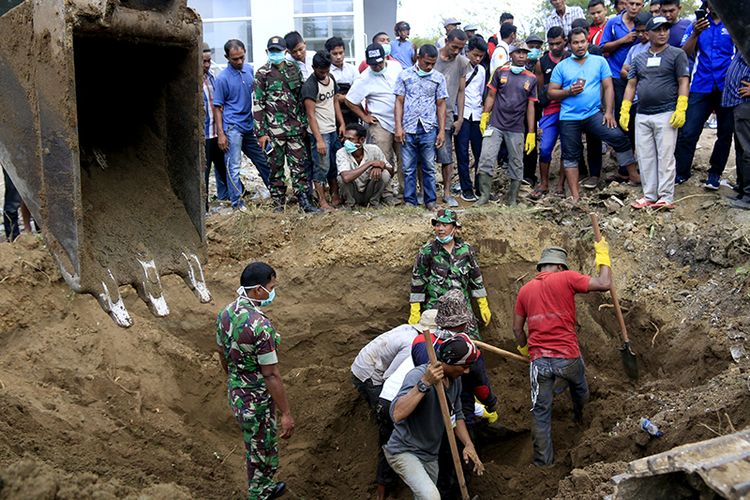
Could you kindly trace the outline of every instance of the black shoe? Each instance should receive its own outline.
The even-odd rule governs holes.
[[[306,195],[299,195],[297,199],[300,210],[306,213],[320,213],[321,210],[312,205]]]
[[[270,496],[268,497],[271,499],[277,498],[283,496],[286,492],[286,484],[283,482],[277,482]]]

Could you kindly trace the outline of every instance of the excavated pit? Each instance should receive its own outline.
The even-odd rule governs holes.
[[[16,246],[0,245],[0,272],[6,281],[0,289],[0,480],[0,498],[39,498],[53,490],[61,499],[94,492],[107,499],[149,494],[159,498],[243,498],[245,479],[241,436],[227,406],[224,376],[214,352],[215,313],[233,298],[241,270],[249,260],[260,259],[273,263],[279,274],[278,297],[268,312],[282,335],[280,358],[285,384],[297,424],[295,436],[282,444],[279,477],[290,484],[290,498],[365,498],[373,493],[377,433],[367,408],[351,385],[349,367],[358,350],[375,336],[405,321],[411,266],[418,246],[432,236],[425,212],[393,210],[378,214],[338,213],[321,217],[257,214],[208,221],[210,260],[205,273],[215,298],[211,304],[198,304],[176,276],[164,278],[165,296],[174,311],[166,319],[153,319],[132,289],[120,289],[137,324],[125,333],[111,323],[92,298],[69,293],[40,242],[24,236]],[[471,491],[486,498],[598,497],[597,488],[630,460],[747,425],[750,407],[743,378],[729,355],[727,339],[716,329],[723,310],[732,329],[747,327],[734,313],[743,302],[722,303],[705,318],[670,294],[641,296],[637,285],[648,276],[660,276],[667,290],[705,270],[666,263],[650,247],[634,253],[620,250],[624,236],[607,228],[632,343],[638,354],[642,378],[632,383],[622,369],[616,320],[605,294],[578,296],[578,325],[592,395],[581,427],[573,425],[568,393],[557,396],[552,420],[557,464],[546,471],[532,467],[527,366],[485,353],[504,432],[481,431],[477,443],[488,474],[471,480]],[[592,273],[593,255],[586,214],[572,214],[573,226],[557,228],[533,214],[492,210],[464,213],[462,234],[477,248],[493,314],[492,324],[481,333],[486,341],[513,351],[510,323],[517,289],[534,275],[534,262],[543,246],[555,243],[569,248],[572,268]],[[641,416],[653,417],[666,435],[651,441],[637,426]],[[736,286],[735,276],[713,274],[721,286]],[[396,498],[410,497],[403,487]]]

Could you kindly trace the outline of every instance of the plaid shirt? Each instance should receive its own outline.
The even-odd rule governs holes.
[[[552,26],[561,26],[566,36],[568,36],[571,30],[571,25],[573,20],[586,17],[581,7],[577,6],[567,6],[564,15],[560,16],[554,11],[543,20],[545,34]]]

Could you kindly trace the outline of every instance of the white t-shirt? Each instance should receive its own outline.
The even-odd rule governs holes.
[[[339,85],[344,84],[351,84],[360,76],[356,69],[353,65],[348,63],[344,63],[341,68],[338,67],[332,64],[330,70],[331,73],[334,77]]]
[[[385,70],[379,75],[374,74],[368,67],[352,85],[346,97],[349,102],[366,106],[368,113],[374,116],[385,130],[391,133],[395,133],[395,118],[394,111],[396,98],[394,91],[397,78],[401,71],[401,65],[396,61],[387,61]]]
[[[510,61],[509,50],[509,45],[502,40],[498,40],[497,45],[492,55],[490,63],[490,70],[491,76],[494,75],[495,70],[500,67],[506,64]]]
[[[386,377],[386,372],[390,376],[389,368],[392,364],[394,370],[407,358],[411,359],[411,345],[418,332],[412,325],[404,324],[380,335],[367,344],[358,354],[351,367],[352,372],[360,381],[364,382],[369,378],[374,385],[382,385]]]

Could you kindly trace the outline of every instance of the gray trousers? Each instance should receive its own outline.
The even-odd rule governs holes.
[[[663,202],[672,203],[674,199],[674,190],[676,171],[676,160],[674,154],[679,130],[674,128],[669,124],[672,111],[652,115],[636,114],[635,121],[635,143],[641,174],[642,186],[645,198],[652,202]]]
[[[482,140],[482,146],[478,168],[480,173],[492,176],[497,159],[498,153],[503,143],[505,143],[508,153],[509,162],[508,175],[511,180],[521,180],[523,176],[523,159],[524,137],[523,132],[514,132],[504,131],[488,126]]]
[[[381,203],[383,193],[386,186],[390,184],[391,176],[388,171],[384,170],[383,171],[380,179],[376,181],[372,179],[369,180],[364,191],[359,191],[355,182],[345,183],[341,177],[338,177],[339,191],[343,199],[344,205],[351,207],[356,205],[365,206],[372,204],[377,204]]]

